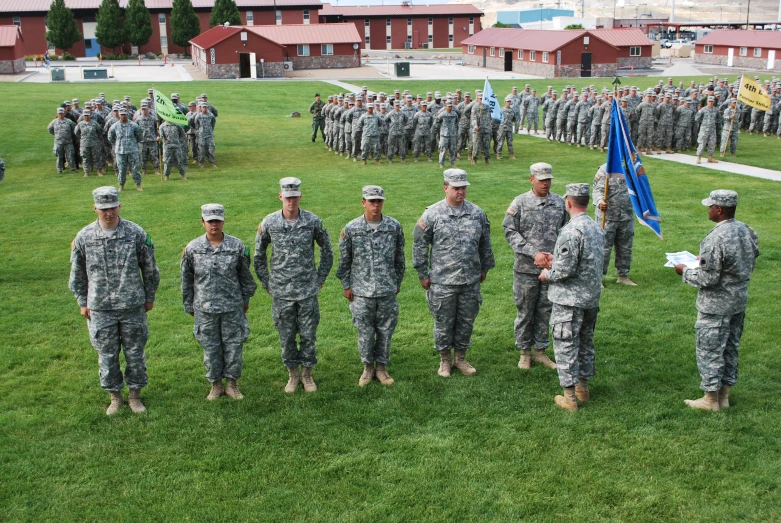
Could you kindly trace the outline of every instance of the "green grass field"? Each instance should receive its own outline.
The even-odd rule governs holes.
[[[515,139],[517,159],[471,166],[469,199],[484,208],[491,220],[497,268],[488,274],[469,359],[479,371],[475,377],[438,378],[430,315],[411,263],[411,228],[426,206],[443,198],[441,173],[434,162],[360,166],[309,142],[310,120],[285,118],[293,109],[305,113],[315,91],[334,92],[335,86],[306,82],[262,83],[198,82],[165,85],[188,101],[204,90],[221,112],[216,130],[218,170],[191,169],[187,183],[147,176],[144,193],[122,193],[122,216],[143,226],[154,240],[162,279],[155,308],[149,315],[147,415],[104,416],[108,395],[99,387],[96,356],[68,285],[70,241],[93,218],[91,189],[117,180],[56,173],[47,126],[62,98],[131,95],[135,101],[146,92],[147,84],[7,85],[3,91],[3,136],[0,153],[9,168],[0,188],[4,223],[0,261],[0,399],[0,521],[216,521],[304,519],[314,521],[516,520],[559,521],[775,521],[781,519],[778,352],[781,295],[776,274],[781,264],[776,183],[649,159],[645,163],[662,217],[664,240],[637,226],[632,277],[641,286],[630,290],[607,279],[596,333],[597,375],[592,384],[592,401],[574,415],[555,408],[552,397],[560,390],[555,372],[539,366],[521,374],[513,338],[512,253],[502,235],[501,217],[514,196],[528,189],[528,165],[545,160],[554,166],[553,191],[562,193],[567,182],[590,182],[605,155],[520,136]],[[226,231],[252,246],[258,221],[278,208],[278,179],[292,175],[303,179],[303,206],[323,218],[335,248],[341,227],[360,213],[360,188],[368,183],[382,184],[388,196],[385,212],[401,221],[408,235],[408,272],[399,297],[401,310],[389,368],[396,385],[356,387],[361,370],[354,330],[339,282],[331,274],[322,290],[316,394],[284,394],[286,377],[270,312],[270,297],[260,291],[248,310],[252,333],[244,349],[243,401],[208,402],[201,349],[192,337],[192,318],[183,312],[179,287],[179,255],[187,242],[201,234],[199,205],[213,201],[226,205]],[[685,408],[683,400],[701,395],[694,355],[695,292],[664,266],[665,252],[696,249],[711,227],[700,200],[717,187],[740,192],[739,218],[758,231],[761,253],[753,280],[742,347],[741,377],[728,410],[714,415]],[[483,82],[402,83],[416,91],[481,88]],[[392,89],[391,82],[368,82],[370,89]],[[495,82],[496,92],[509,92],[510,82]],[[753,154],[775,159],[758,146]]]

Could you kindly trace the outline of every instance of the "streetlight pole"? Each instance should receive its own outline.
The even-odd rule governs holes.
[[[749,25],[750,7],[750,0],[748,0],[747,11],[746,26],[746,30],[749,30]]]

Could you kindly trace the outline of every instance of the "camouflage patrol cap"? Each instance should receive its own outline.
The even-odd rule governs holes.
[[[329,95],[327,99],[329,100],[333,100],[333,96],[331,95]]]
[[[63,114],[65,113],[65,109],[61,107],[59,108],[57,108],[57,114]]]
[[[467,172],[461,169],[454,169],[446,169],[443,174],[444,176],[444,183],[454,187],[463,187],[471,185],[467,180]]]
[[[517,89],[517,86],[513,86],[512,89],[513,91],[517,91],[518,87]]]
[[[620,99],[621,104],[622,103],[627,103],[629,102],[629,98],[625,96]]]
[[[426,95],[428,97],[433,97],[433,92],[427,92]]]
[[[511,102],[513,99],[514,98],[510,95],[509,95],[505,97],[504,101],[507,102]]]
[[[421,106],[423,106],[427,107],[429,105],[427,101],[425,100],[421,102]]]
[[[713,96],[709,96],[708,95],[707,102],[715,102],[715,97]]]
[[[207,94],[205,93],[203,93],[199,96],[203,99],[208,98]]]
[[[93,199],[95,208],[101,210],[118,207],[120,205],[119,198],[119,192],[114,186],[103,186],[97,188],[92,191]]]
[[[127,110],[123,109],[121,109],[117,112],[119,112],[119,115],[126,115],[128,114]]]
[[[555,95],[559,94],[558,93],[558,91],[556,90],[552,90],[551,93]]]
[[[552,90],[553,88],[553,87],[549,85],[547,88],[548,90]]]
[[[738,195],[735,191],[729,190],[715,190],[710,193],[708,198],[702,200],[702,205],[709,207],[711,206],[730,207],[736,207],[738,203]]]
[[[452,107],[453,105],[452,101],[447,101],[445,105],[447,107]]]
[[[188,103],[188,107],[193,106],[197,106],[196,102],[195,101],[191,101]]]
[[[464,97],[470,97],[471,99],[471,92],[465,92],[464,95]]]
[[[125,95],[124,98],[126,100],[130,100],[130,96],[129,95]]]
[[[553,179],[552,171],[552,167],[550,164],[543,162],[539,162],[530,166],[530,175],[534,177],[539,180],[544,180]]]
[[[441,92],[437,91],[434,94],[434,98],[437,99],[441,99],[442,95],[441,96]]]
[[[101,92],[100,91],[99,96],[100,98],[104,98],[105,97],[105,93]]]
[[[565,196],[580,197],[588,197],[590,188],[589,184],[585,183],[575,183],[571,184],[567,184]]]
[[[385,200],[384,191],[382,187],[375,185],[368,185],[363,187],[362,191],[362,195],[363,199],[368,200]]]
[[[456,93],[462,93],[462,91],[460,88],[456,90]]]
[[[72,101],[74,103],[79,103],[79,99],[77,98],[73,98]]]
[[[180,97],[181,96],[177,93],[172,93],[170,97],[173,100],[178,100]]]
[[[525,88],[529,88],[531,87],[530,84],[525,84]]]
[[[142,103],[140,107],[142,108],[140,109],[148,109],[148,104],[144,102],[145,103]]]
[[[365,91],[369,90],[368,89],[368,87],[366,86],[362,86],[362,90]]]
[[[401,106],[401,102],[399,100],[395,100],[393,103],[394,106],[399,106],[399,107]]]
[[[394,92],[394,94],[399,94],[400,92],[400,90],[399,89],[395,89]]]
[[[112,105],[116,105],[120,103],[120,100],[116,99],[112,101]]]
[[[301,196],[300,186],[302,182],[300,179],[293,177],[287,177],[280,180],[280,192],[283,197],[296,197]]]
[[[85,109],[82,113],[83,116],[91,116],[91,110],[89,109]]]
[[[153,88],[149,88],[147,92],[150,94],[153,94],[154,93],[154,89]]]
[[[206,204],[201,206],[201,215],[203,220],[209,222],[207,221],[215,220],[224,221],[224,206],[220,204]]]

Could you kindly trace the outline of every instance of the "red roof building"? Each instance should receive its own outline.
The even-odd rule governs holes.
[[[388,49],[459,48],[463,40],[481,31],[481,18],[484,12],[470,4],[452,4],[414,5],[407,3],[400,5],[362,6],[335,6],[329,3],[324,3],[319,15],[321,23],[349,22],[354,24],[362,40],[361,47],[368,49]]]
[[[305,69],[360,67],[361,61],[359,50],[360,37],[352,24],[319,24],[315,25],[297,24],[298,25],[244,26],[214,27],[191,40],[191,53],[196,64],[209,78],[252,78],[281,77],[285,71]]]
[[[0,25],[0,74],[16,74],[26,71],[26,63],[24,58],[23,41],[21,30],[16,25]]]
[[[629,71],[635,68],[647,68],[651,67],[653,43],[638,29],[602,30],[534,30],[499,28],[488,28],[462,41],[462,56],[465,64],[548,77],[568,77],[615,76],[621,69]]]
[[[781,71],[781,32],[777,31],[755,30],[738,30],[720,29],[711,32],[702,38],[694,42],[694,61],[698,63],[715,64],[733,67],[760,69],[778,72]]]

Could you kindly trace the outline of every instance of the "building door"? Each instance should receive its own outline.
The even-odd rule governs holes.
[[[504,71],[512,71],[512,65],[513,51],[509,49],[505,49],[504,54]]]
[[[84,39],[85,51],[85,57],[94,57],[98,56],[101,52],[101,47],[96,38],[90,39]]]
[[[771,71],[774,67],[775,55],[775,50],[769,50],[768,53],[768,58],[767,69]]]
[[[729,67],[733,67],[734,48],[728,48],[728,52],[727,65]]]
[[[581,77],[592,77],[591,71],[592,65],[592,53],[581,53]]]
[[[256,53],[251,52],[249,55],[250,74],[250,78],[255,79],[257,79],[257,62]]]
[[[249,53],[239,53],[239,60],[240,78],[251,78],[250,69],[250,57]]]
[[[487,48],[483,48],[483,67],[487,67]]]

